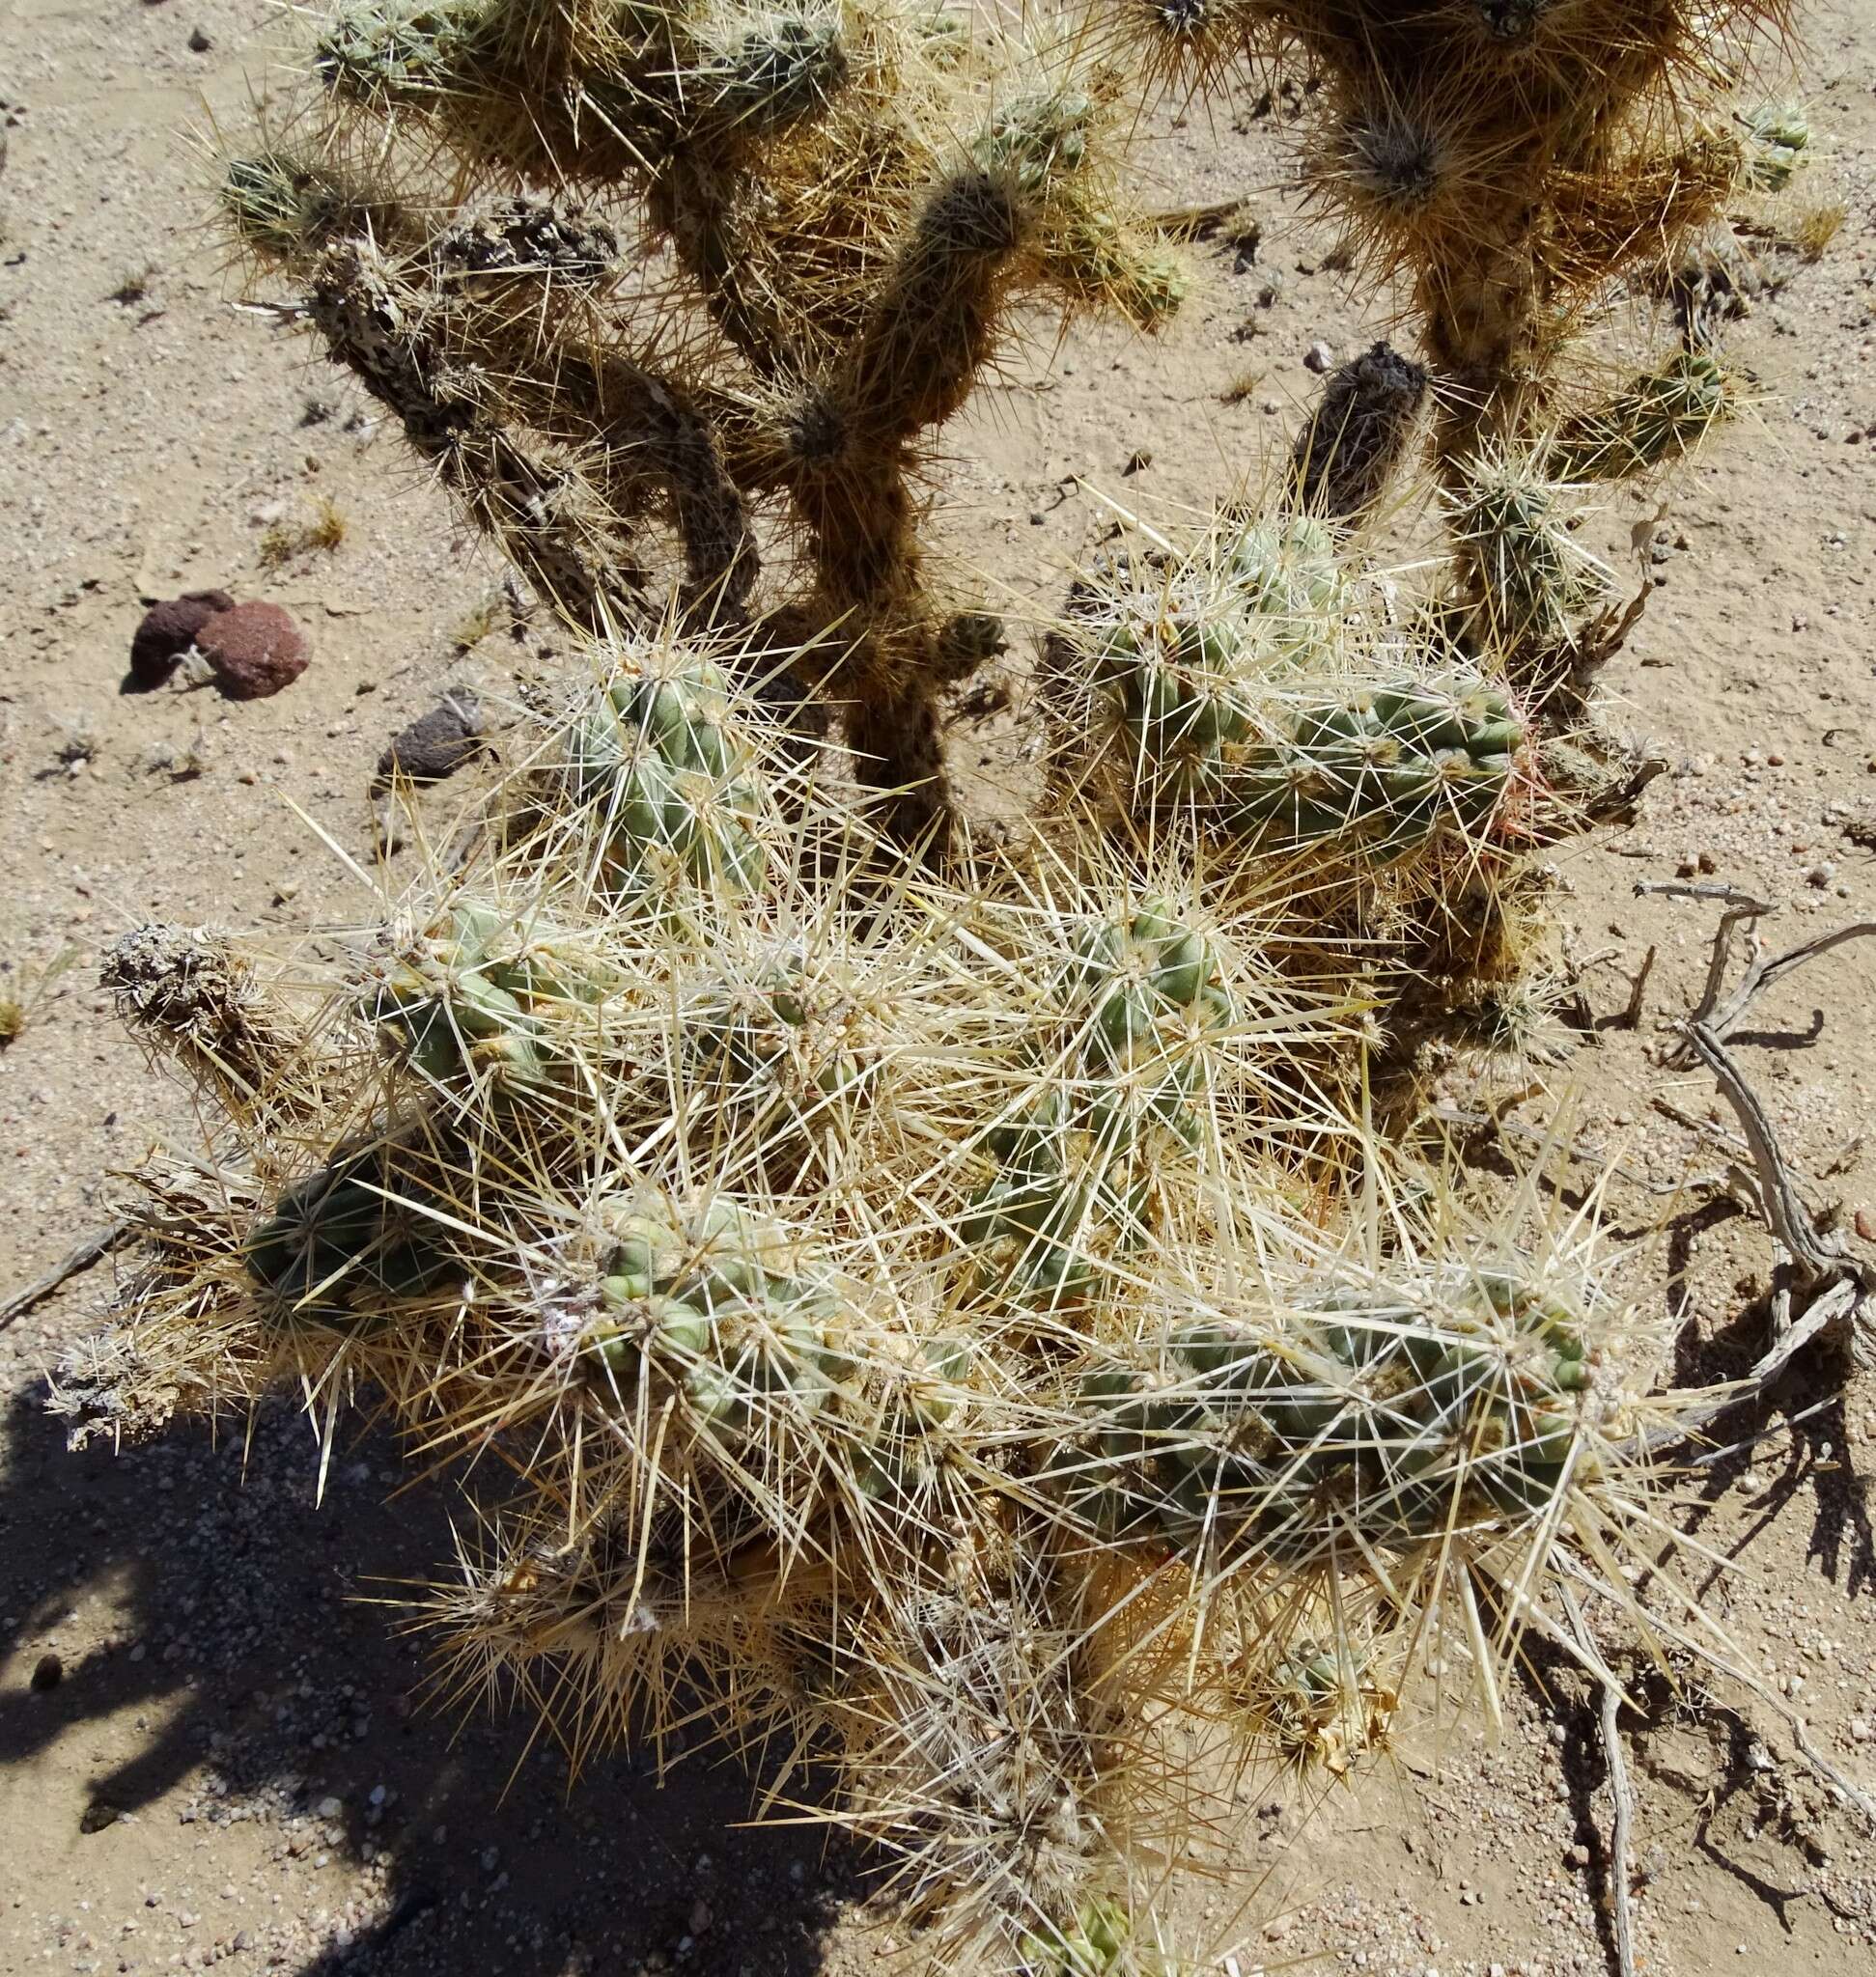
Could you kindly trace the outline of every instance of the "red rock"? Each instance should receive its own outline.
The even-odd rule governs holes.
[[[138,686],[156,687],[167,679],[183,654],[195,643],[197,634],[211,618],[235,608],[235,599],[225,592],[213,589],[194,592],[155,603],[147,610],[132,637],[130,649],[130,674]]]
[[[310,659],[310,642],[284,608],[266,601],[240,603],[211,618],[196,634],[195,645],[208,660],[219,690],[228,698],[245,700],[267,697],[285,688],[303,672]]]

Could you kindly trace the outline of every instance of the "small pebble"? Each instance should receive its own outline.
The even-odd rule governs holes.
[[[482,710],[477,696],[465,689],[446,695],[437,706],[397,733],[379,756],[373,780],[374,791],[399,777],[413,783],[434,783],[445,779],[481,751],[485,742]]]
[[[63,1679],[64,1668],[61,1657],[56,1652],[46,1652],[40,1657],[34,1667],[30,1680],[30,1686],[33,1692],[45,1692],[57,1686]]]
[[[1304,354],[1303,361],[1306,369],[1317,375],[1324,375],[1334,368],[1334,356],[1332,348],[1327,342],[1319,340],[1310,345]]]

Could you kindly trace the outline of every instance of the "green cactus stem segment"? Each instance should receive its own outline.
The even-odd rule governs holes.
[[[1382,1554],[1440,1542],[1453,1531],[1503,1531],[1552,1514],[1560,1492],[1595,1474],[1599,1457],[1584,1415],[1595,1358],[1572,1311],[1551,1294],[1503,1271],[1451,1272],[1416,1287],[1331,1290],[1300,1298],[1295,1311],[1257,1333],[1224,1323],[1194,1322],[1175,1330],[1158,1366],[1094,1368],[1082,1380],[1081,1405],[1091,1421],[1086,1452],[1066,1462],[1078,1516],[1102,1530],[1152,1536],[1178,1548],[1209,1541],[1283,1560],[1307,1560],[1352,1541]]]

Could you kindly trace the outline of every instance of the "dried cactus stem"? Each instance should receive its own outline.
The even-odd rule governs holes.
[[[107,951],[100,972],[101,985],[114,995],[118,1014],[140,1038],[170,1056],[237,1121],[284,1123],[295,1113],[312,1111],[321,1103],[320,1048],[295,1014],[264,988],[252,965],[217,933],[152,922],[125,934]]]
[[[1293,507],[1326,521],[1348,526],[1373,512],[1413,443],[1428,381],[1425,368],[1398,354],[1385,340],[1339,367],[1326,381],[1319,404],[1292,448],[1290,494]]]
[[[602,632],[622,617],[632,623],[649,618],[646,573],[625,549],[620,525],[583,466],[517,435],[489,409],[475,373],[451,364],[437,335],[436,301],[400,277],[371,242],[345,241],[328,250],[312,284],[306,310],[334,361],[350,369],[372,394],[398,415],[410,445],[428,460],[526,577],[574,622]]]

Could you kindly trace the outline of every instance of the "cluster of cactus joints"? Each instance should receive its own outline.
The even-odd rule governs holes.
[[[1803,154],[1805,125],[1773,105],[1728,126],[1729,97],[1787,28],[1795,0],[1667,0],[1638,11],[1612,0],[1482,0],[1403,8],[1386,0],[1218,0],[1199,8],[1154,0],[1087,0],[1155,75],[1192,89],[1216,87],[1224,69],[1241,61],[1298,61],[1315,80],[1304,123],[1314,198],[1344,222],[1346,251],[1367,271],[1405,275],[1430,376],[1432,451],[1448,492],[1463,493],[1468,463],[1486,446],[1542,454],[1546,477],[1567,483],[1640,474],[1686,452],[1725,408],[1726,392],[1700,369],[1707,325],[1682,320],[1683,358],[1660,364],[1611,404],[1588,407],[1567,359],[1572,340],[1613,310],[1626,287],[1666,287],[1681,251],[1755,185],[1776,186]],[[1557,681],[1550,650],[1499,647],[1486,656],[1523,682]],[[1481,587],[1470,599],[1474,626],[1546,636],[1540,619],[1503,616]],[[1591,622],[1576,652],[1580,676],[1609,656],[1623,627]],[[1304,440],[1312,459],[1346,386],[1333,380]],[[1564,727],[1581,711],[1573,693],[1556,705],[1533,698],[1532,716]],[[1341,492],[1324,498],[1299,461],[1296,490],[1331,514]],[[1462,582],[1486,575],[1463,545],[1457,563]]]
[[[1006,1296],[1054,1303],[1085,1297],[1099,1285],[1105,1259],[1146,1240],[1151,1229],[1153,1192],[1165,1161],[1185,1158],[1206,1136],[1210,1044],[1234,1021],[1236,1011],[1207,934],[1176,919],[1164,902],[1151,901],[1121,916],[1083,921],[1054,989],[1062,1016],[1059,1034],[1048,1040],[1041,1083],[983,1135],[983,1149],[997,1164],[959,1229],[962,1242],[976,1258],[983,1279]]]
[[[1207,793],[1229,743],[1241,742],[1254,731],[1254,700],[1265,678],[1289,671],[1334,645],[1345,587],[1326,531],[1318,521],[1296,516],[1276,524],[1247,523],[1182,564],[1149,556],[1117,558],[1077,584],[1070,598],[1066,624],[1050,643],[1048,692],[1060,756],[1074,763],[1090,739],[1126,783],[1126,801],[1190,804]]]
[[[522,0],[454,0],[443,6],[353,6],[324,32],[313,60],[333,156],[361,152],[349,128],[422,125],[476,184],[625,187],[640,201],[647,241],[664,237],[730,365],[657,364],[636,354],[634,305],[568,228],[445,218],[434,234],[399,211],[398,250],[417,275],[372,265],[375,235],[343,224],[358,203],[307,192],[303,170],[258,197],[240,160],[226,202],[250,243],[292,266],[313,239],[350,258],[324,270],[309,316],[335,360],[355,368],[523,571],[581,624],[646,623],[659,611],[656,569],[635,537],[647,513],[669,513],[685,551],[684,608],[725,624],[781,604],[798,626],[806,677],[845,708],[850,746],[898,837],[943,846],[950,813],[936,696],[999,644],[953,636],[961,617],[927,588],[916,488],[930,433],[953,414],[1007,332],[1011,303],[1029,294],[1115,309],[1150,328],[1176,305],[1182,284],[1166,255],[1143,243],[1101,160],[1111,85],[1071,46],[1031,51],[994,28],[815,1],[625,14],[588,0],[550,11]],[[761,599],[747,503],[778,492],[791,505],[801,553],[790,595]]]
[[[685,657],[661,671],[621,676],[568,732],[564,776],[568,792],[598,824],[597,877],[620,899],[657,904],[684,891],[728,900],[745,897],[760,884],[769,859],[761,830],[768,798],[750,739],[730,713],[727,682],[720,669],[708,658]]]
[[[421,1077],[441,1084],[463,1078],[505,1092],[524,1092],[548,1086],[563,1067],[552,1034],[554,1016],[567,1005],[597,1005],[618,983],[586,950],[536,929],[520,930],[495,905],[469,897],[457,900],[434,930],[396,945],[393,955],[369,966],[359,998],[363,1017],[397,1034],[400,1060]]]
[[[1265,849],[1292,850],[1322,846],[1358,860],[1391,860],[1421,849],[1445,832],[1470,840],[1487,831],[1509,791],[1525,732],[1503,693],[1474,675],[1456,673],[1443,677],[1408,674],[1377,682],[1286,694],[1274,732],[1227,761],[1217,787],[1217,803],[1227,830]]]
[[[1346,1546],[1357,1556],[1405,1552],[1465,1537],[1470,1543],[1559,1518],[1565,1492],[1597,1481],[1604,1459],[1594,1378],[1599,1350],[1579,1314],[1544,1284],[1524,1281],[1512,1270],[1453,1266],[1400,1284],[1338,1285],[1303,1294],[1261,1326],[1200,1319],[1173,1329],[1159,1364],[1100,1366],[1082,1381],[1092,1458],[1072,1461],[1077,1515],[1106,1532],[1155,1532],[1176,1546],[1212,1545],[1226,1555],[1308,1562]]]
[[[1449,835],[1473,841],[1487,832],[1512,786],[1526,732],[1503,692],[1438,649],[1414,654],[1353,648],[1345,629],[1344,581],[1318,521],[1295,516],[1277,528],[1262,523],[1224,536],[1209,555],[1171,570],[1157,587],[1083,584],[1053,654],[1068,754],[1085,747],[1079,730],[1094,731],[1097,774],[1118,785],[1124,810],[1169,809],[1264,854],[1306,851],[1348,862],[1392,861]]]

